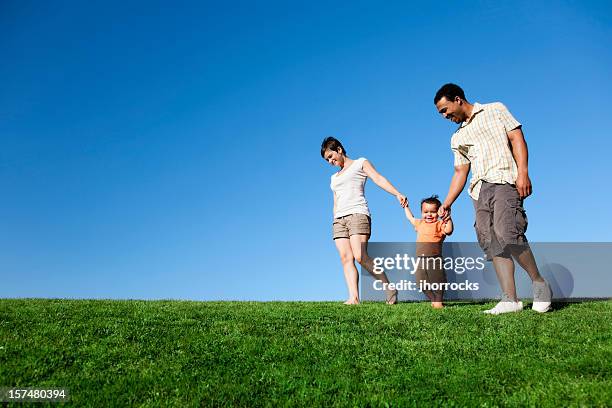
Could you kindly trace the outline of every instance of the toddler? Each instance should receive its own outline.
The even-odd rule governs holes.
[[[436,194],[421,201],[421,219],[415,219],[408,205],[405,208],[405,215],[414,227],[417,233],[417,256],[419,260],[417,269],[415,273],[416,277],[417,283],[423,292],[429,299],[433,307],[437,309],[443,308],[443,289],[430,290],[430,286],[447,282],[443,265],[442,250],[442,243],[446,236],[452,235],[453,229],[453,224],[450,218],[445,222],[438,219],[438,210],[441,204]]]

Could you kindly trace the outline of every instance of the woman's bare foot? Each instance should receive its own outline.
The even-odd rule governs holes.
[[[346,305],[355,305],[359,304],[359,300],[357,299],[349,299],[343,303]]]
[[[443,309],[444,307],[442,302],[435,302],[435,301],[431,303],[432,307],[435,309]]]
[[[386,303],[392,305],[399,303],[398,302],[398,291],[396,290],[392,292],[391,292],[390,296],[388,293],[387,296]]]

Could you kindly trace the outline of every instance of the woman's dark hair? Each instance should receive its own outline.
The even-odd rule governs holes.
[[[321,155],[324,159],[326,150],[331,150],[337,152],[339,152],[338,148],[341,148],[344,155],[346,155],[346,150],[339,140],[331,136],[324,139],[321,145]]]
[[[447,83],[440,88],[435,95],[434,100],[434,104],[437,104],[442,97],[444,97],[450,102],[454,101],[457,96],[464,100],[466,100],[464,92],[461,87],[455,84],[451,83]]]
[[[424,203],[436,205],[436,206],[438,209],[441,205],[441,203],[439,199],[438,200],[438,195],[432,195],[432,196],[425,198],[422,200],[421,201],[421,208]]]

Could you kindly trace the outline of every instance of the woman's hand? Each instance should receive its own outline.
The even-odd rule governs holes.
[[[407,205],[408,207],[408,201],[407,197],[400,193],[396,195],[396,197],[400,204],[402,208],[405,208]]]

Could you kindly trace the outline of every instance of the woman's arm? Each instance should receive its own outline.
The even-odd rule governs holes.
[[[333,195],[333,216],[334,218],[336,213],[337,201],[336,192],[334,190]]]
[[[363,164],[363,170],[369,178],[382,189],[393,195],[397,198],[403,208],[408,205],[408,199],[395,188],[387,179],[377,172],[373,165],[366,159]]]

